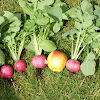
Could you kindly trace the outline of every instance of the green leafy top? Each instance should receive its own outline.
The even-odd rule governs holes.
[[[70,30],[70,34],[69,35],[69,31],[63,34],[62,36],[64,39],[66,35],[67,39],[71,39],[69,40],[72,41],[72,48],[71,52],[72,56],[72,59],[77,59],[80,55],[84,49],[88,44],[92,44],[91,45],[94,49],[94,44],[97,48],[98,47],[100,46],[99,42],[100,38],[100,32],[97,31],[100,30],[100,27],[98,25],[100,24],[96,24],[100,22],[99,19],[99,14],[97,14],[99,10],[100,7],[99,6],[95,6],[95,10],[93,9],[93,5],[87,0],[83,0],[81,4],[78,7],[74,8],[69,9],[71,10],[66,11],[66,15],[67,14],[71,17],[69,18],[73,18],[75,21],[75,29],[73,29],[77,31]]]
[[[95,54],[94,56],[93,52],[92,52],[88,53],[88,54],[85,59],[84,62],[81,64],[81,68],[80,66],[82,72],[85,76],[92,75],[95,73],[95,68],[96,64],[94,60],[95,58]]]
[[[67,5],[64,3],[60,1],[62,0],[48,0],[50,1],[46,0],[27,0],[30,2],[26,2],[23,0],[18,0],[20,6],[22,7],[24,14],[27,14],[25,15],[30,17],[27,18],[26,16],[26,20],[24,24],[25,24],[24,27],[25,29],[26,27],[26,31],[33,34],[30,35],[30,40],[29,38],[27,39],[28,41],[25,45],[24,47],[28,50],[34,52],[35,52],[36,55],[42,53],[42,50],[50,52],[54,50],[56,50],[56,46],[50,39],[49,41],[49,37],[53,36],[55,32],[56,34],[61,28],[63,24],[63,19],[68,20],[68,18],[65,14],[65,13],[68,9]],[[32,49],[33,48],[35,49]]]
[[[3,29],[4,27],[4,32],[6,29],[9,33],[12,32],[18,32],[20,29],[21,21],[12,13],[8,11],[4,11],[4,12],[0,14],[1,18],[0,16],[1,23],[0,21],[0,32],[3,32],[2,28]],[[9,23],[9,29],[7,30],[8,29],[4,26],[8,25]]]
[[[28,32],[25,32],[24,29],[21,29],[21,14],[14,14],[8,11],[4,11],[1,15],[0,19],[2,20],[2,23],[0,23],[1,41],[2,39],[1,43],[2,43],[1,45],[5,44],[4,45],[6,49],[7,46],[7,52],[8,50],[11,55],[14,61],[16,61],[20,59],[21,53],[23,49],[26,36],[29,35]]]

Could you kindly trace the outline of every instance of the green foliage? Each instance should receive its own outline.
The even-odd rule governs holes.
[[[0,66],[5,64],[5,55],[1,49],[0,50]]]
[[[96,5],[95,4],[95,9],[94,14],[97,16],[96,25],[100,27],[100,15],[99,10],[100,12],[100,6]]]
[[[91,4],[88,0],[83,0],[81,4],[77,7],[76,8],[72,8],[68,11],[65,13],[67,14],[72,18],[75,20],[75,28],[77,29],[72,29],[67,32],[65,32],[62,36],[62,38],[65,38],[66,36],[66,40],[67,40],[71,41],[72,45],[71,52],[71,59],[76,59],[76,61],[80,57],[82,52],[85,52],[85,50],[92,51],[94,51],[91,49],[95,48],[99,48],[100,46],[99,39],[100,41],[100,32],[97,31],[100,30],[100,27],[96,24],[100,22],[97,21],[99,17],[98,11],[99,13],[99,8],[100,8],[99,6],[95,6],[95,11],[93,8],[92,2]],[[82,60],[83,63],[82,64],[81,69],[84,75],[88,76],[89,75],[93,75],[95,72],[95,64],[94,60],[89,60],[86,58],[88,60]],[[89,44],[90,46],[90,47],[88,46]],[[88,55],[87,56],[88,58]]]
[[[36,19],[35,20],[36,24],[39,25],[46,25],[49,21],[50,20],[46,17],[40,16]]]
[[[2,20],[2,23],[0,24],[0,32],[2,32],[2,33],[7,30],[7,32],[11,33],[10,32],[18,32],[20,28],[20,24],[22,23],[19,21],[19,19],[12,13],[8,11],[4,11],[3,13],[0,14],[2,17],[0,17],[1,20]],[[7,24],[10,24],[9,26],[9,29],[7,30],[7,27],[5,27]],[[4,31],[3,31],[4,28]],[[11,23],[11,24],[10,23]]]
[[[51,52],[52,51],[56,50],[56,45],[50,40],[42,40],[44,41],[40,41],[40,47],[45,51]]]
[[[64,15],[65,13],[68,9],[67,5],[59,0],[54,0],[56,1],[52,0],[48,2],[47,0],[38,1],[40,0],[34,0],[30,2],[26,2],[23,0],[19,0],[19,4],[22,8],[24,13],[30,17],[28,19],[26,16],[26,19],[24,28],[28,29],[26,31],[30,34],[31,31],[30,41],[28,37],[27,41],[28,39],[28,42],[24,47],[28,50],[32,52],[34,51],[36,55],[42,53],[42,50],[46,51],[50,51],[49,52],[53,50],[56,50],[56,47],[53,42],[48,42],[46,43],[42,42],[46,40],[49,41],[49,38],[59,31],[60,31],[60,30],[63,25],[63,17],[64,19],[68,18],[63,16],[66,16]],[[36,49],[33,49],[33,50],[28,47],[32,47]],[[64,9],[65,7],[66,9],[66,10]],[[32,43],[33,42],[35,43]],[[45,45],[47,46],[44,46]]]
[[[24,12],[32,17],[33,15],[33,8],[27,3],[22,0],[18,0],[20,6],[23,8]]]
[[[2,18],[4,18],[4,22],[3,20],[0,26],[1,39],[4,44],[4,45],[6,49],[6,45],[8,47],[8,51],[11,55],[14,61],[15,61],[19,60],[23,46],[22,42],[23,42],[22,38],[20,38],[20,35],[18,38],[17,34],[18,36],[17,32],[18,33],[20,29],[21,23],[20,19],[17,18],[17,15],[15,15],[12,13],[8,11],[3,11],[5,12],[1,13]],[[20,46],[18,46],[19,44],[19,40],[20,42]],[[21,14],[20,15],[21,17]]]
[[[69,30],[62,35],[62,38],[66,38],[67,36],[71,34],[73,35],[78,31],[76,29],[73,29]]]
[[[83,0],[81,4],[81,8],[83,12],[83,13],[87,13],[86,12],[90,14],[94,13],[93,12],[93,7],[91,3],[87,0]]]
[[[71,8],[69,11],[65,12],[72,18],[74,18],[75,22],[75,28],[78,30],[73,33],[76,33],[76,35],[72,33],[70,34],[71,39],[70,37],[70,42],[71,40],[74,41],[72,40],[76,41],[75,43],[76,47],[75,47],[73,51],[72,49],[72,59],[77,59],[83,50],[84,50],[85,46],[91,43],[94,44],[94,42],[97,47],[99,46],[99,42],[98,40],[100,36],[100,33],[96,31],[99,30],[100,30],[100,29],[97,25],[96,27],[96,23],[95,23],[97,19],[95,13],[96,15],[96,9],[97,9],[99,8],[95,8],[95,10],[93,10],[93,6],[89,1],[85,0],[83,0],[81,4],[79,4],[81,5],[75,8]],[[65,36],[69,38],[68,36],[70,35],[66,35],[68,33],[66,33],[61,36],[63,37]],[[97,40],[96,41],[96,42],[93,41]],[[75,44],[71,44],[73,45]],[[73,46],[72,47],[73,50]],[[98,10],[97,11],[98,13]],[[80,49],[81,48],[83,49]]]
[[[95,58],[95,56],[93,52],[90,52],[90,54],[89,52],[84,60],[85,61],[90,60],[94,60]]]
[[[56,34],[60,29],[61,25],[62,24],[57,22],[54,24],[53,30]]]
[[[50,1],[46,0],[42,0],[42,1],[36,3],[38,3],[37,6],[38,4],[37,8],[42,10],[43,9],[45,5],[52,5],[54,2],[54,0],[48,0]]]
[[[0,16],[0,26],[4,21],[4,17]]]
[[[20,57],[25,60],[27,60],[26,61],[28,65],[26,70],[25,71],[27,74],[27,78],[24,77],[22,73],[14,71],[14,75],[12,76],[14,80],[15,86],[16,91],[18,92],[17,96],[15,95],[15,91],[11,82],[10,81],[10,80],[0,78],[0,99],[3,100],[81,100],[79,99],[88,100],[99,100],[100,98],[100,75],[100,69],[97,65],[97,68],[95,74],[91,76],[89,76],[85,79],[84,83],[79,89],[79,86],[81,83],[84,77],[80,70],[78,73],[74,74],[72,74],[70,78],[69,73],[67,69],[65,68],[61,73],[57,73],[53,72],[46,67],[46,68],[41,71],[42,76],[37,79],[35,75],[35,69],[31,64],[30,62],[32,57],[34,56],[34,53],[26,52],[21,52],[24,54]],[[70,35],[71,33],[75,36],[74,41],[76,38],[76,34],[77,30],[75,29],[76,30],[71,30],[65,34],[69,38],[64,37],[69,42],[64,41],[62,42],[60,34],[60,33],[55,35],[57,35],[57,39],[55,40],[59,51],[60,49],[66,53],[69,52],[65,50],[68,48],[64,46],[66,45],[69,45],[70,50],[71,48],[69,44],[70,43],[71,44],[70,38],[71,39]],[[17,4],[17,0],[1,0],[1,6],[3,10],[6,9],[7,9],[13,12],[17,12],[15,10],[16,8],[19,12],[19,5]],[[36,28],[34,20],[30,20],[30,19],[25,22],[26,27],[25,25],[24,28],[26,29],[24,30],[29,32],[29,34],[33,34],[35,32],[35,28],[38,32],[38,28]],[[28,37],[26,37],[26,42],[25,40],[26,45],[29,46],[29,49],[33,50],[35,49],[33,45],[34,45],[34,34],[32,38],[32,36]],[[75,6],[81,2],[81,0],[66,0],[67,4],[68,4],[72,7],[73,6]],[[88,49],[85,49],[86,52],[82,52],[80,57],[81,57],[82,61],[83,61],[83,59],[81,56],[83,55],[85,56],[88,51]],[[68,26],[67,24],[67,29],[73,27],[73,24],[69,21]],[[58,5],[58,6],[62,4],[60,1],[61,0],[55,0],[56,4],[54,5]],[[96,32],[96,35],[88,34],[93,36],[92,40],[94,41],[92,43],[96,42],[93,38],[97,36],[98,36]],[[92,29],[88,31],[95,31],[95,28],[91,27],[89,28]],[[38,0],[27,0],[33,2],[37,1]],[[76,11],[72,10],[71,13],[74,13],[76,14]],[[50,32],[49,35],[55,34],[54,33],[54,32]],[[100,48],[98,51],[98,55],[100,56]],[[49,2],[53,1],[54,0],[44,0]],[[50,19],[50,22],[55,21],[52,19]],[[11,62],[11,60],[8,55],[7,59],[8,58]],[[27,44],[28,43],[33,43],[30,45],[27,45]],[[74,18],[75,18],[76,15],[75,15],[73,14]],[[66,30],[66,26],[65,28],[64,32]],[[86,43],[90,41],[91,39],[90,40],[86,42]],[[12,3],[16,3],[16,5],[14,4]],[[36,31],[36,35],[38,34]],[[44,1],[43,0],[39,0],[42,1]],[[10,2],[11,4],[8,3]],[[48,16],[47,14],[46,17]],[[9,65],[9,60],[8,63]]]
[[[84,60],[84,62],[82,63],[80,68],[82,72],[85,76],[92,75],[95,73],[95,68],[96,64],[94,60],[95,58],[95,54],[94,56],[93,52],[92,52],[88,53],[88,54]]]
[[[48,6],[44,6],[43,12],[48,14],[48,16],[49,16],[55,20],[55,21],[60,22],[62,21],[63,14],[62,13],[62,9],[61,8],[57,6],[55,7],[56,6],[52,7]]]

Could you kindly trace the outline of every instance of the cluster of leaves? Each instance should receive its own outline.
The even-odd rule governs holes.
[[[14,53],[16,48],[15,47],[15,38],[17,33],[20,29],[21,22],[20,21],[13,13],[6,11],[4,11],[4,12],[0,14],[0,21],[1,19],[0,26],[0,31],[1,37],[0,38],[1,42],[0,40],[1,44],[0,45],[1,49],[6,47],[4,46],[7,45],[7,46],[12,53],[11,53],[14,60],[16,60],[17,59],[15,54]],[[3,42],[5,44],[2,44],[2,40]]]
[[[0,14],[0,40],[1,44],[0,45],[1,49],[3,48],[7,48],[9,49],[5,49],[11,54],[11,56],[15,62],[20,59],[21,53],[24,48],[32,52],[35,52],[35,55],[40,55],[42,52],[42,50],[49,52],[56,50],[57,47],[56,46],[49,38],[59,31],[63,25],[63,20],[68,20],[67,15],[66,17],[65,13],[68,9],[67,5],[59,0],[28,0],[27,2],[23,0],[18,0],[20,6],[22,7],[23,11],[22,13],[18,13],[14,14],[8,11],[4,11],[4,12]]]
[[[96,63],[94,61],[95,57],[93,53],[93,48],[95,51],[95,49],[99,51],[97,51],[98,55],[99,56],[100,44],[100,15],[99,10],[100,12],[100,6],[98,5],[93,5],[87,0],[83,0],[81,4],[76,8],[72,8],[68,11],[65,13],[67,14],[72,18],[75,20],[75,28],[68,31],[62,35],[62,37],[68,39],[66,40],[72,41],[71,56],[71,58],[76,60],[80,57],[82,52],[86,50],[88,51],[87,56],[83,62],[81,66],[81,70],[85,76],[92,75],[93,75],[95,71],[95,67]]]
[[[18,0],[19,4],[22,8],[23,12],[19,14],[14,14],[10,12],[6,11],[5,11],[1,14],[0,15],[0,42],[1,42],[0,46],[4,48],[7,47],[14,61],[16,61],[20,59],[21,53],[24,48],[30,51],[35,53],[35,55],[41,55],[43,50],[49,52],[50,52],[57,49],[57,48],[53,41],[50,40],[50,37],[54,35],[56,33],[62,28],[63,24],[63,20],[68,20],[71,18],[75,20],[75,28],[68,31],[61,36],[65,38],[71,42],[72,42],[71,54],[71,58],[77,60],[83,51],[85,50],[89,51],[89,52],[86,57],[81,66],[82,66],[81,69],[84,75],[92,75],[95,71],[95,65],[94,61],[95,57],[93,53],[93,49],[96,50],[97,55],[100,56],[100,43],[99,45],[100,39],[100,32],[97,31],[100,30],[100,16],[99,9],[100,11],[100,6],[97,5],[93,6],[89,1],[85,0],[76,8],[73,8],[69,9],[67,5],[59,0],[28,0],[27,2],[23,0]],[[93,69],[92,69],[86,65],[90,65],[90,62],[93,67]],[[87,69],[90,69],[89,74],[86,73]],[[92,60],[91,56],[93,56]],[[87,67],[82,67],[85,66]]]
[[[33,52],[35,52],[36,55],[38,55],[42,53],[42,50],[49,52],[54,51],[52,50],[56,50],[56,46],[50,39],[51,35],[52,36],[60,30],[63,25],[63,20],[68,20],[68,18],[65,14],[65,13],[68,9],[67,5],[59,0],[40,0],[42,1],[36,0],[28,0],[28,2],[22,1],[24,0],[19,0],[19,3],[23,10],[25,17],[26,15],[25,27],[27,32],[32,33],[32,34],[28,40],[29,41],[25,44],[25,48],[30,51]],[[28,17],[30,18],[27,18]]]

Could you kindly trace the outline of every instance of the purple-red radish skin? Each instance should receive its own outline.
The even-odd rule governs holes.
[[[74,72],[76,72],[80,70],[80,62],[76,60],[71,59],[66,62],[66,67],[69,71]]]
[[[47,59],[47,57],[43,55],[36,55],[38,56],[34,56],[31,61],[31,62],[34,67],[43,69],[44,68],[48,65],[46,64],[45,63]]]
[[[23,71],[27,68],[27,65],[25,61],[21,60],[20,60],[16,62],[15,61],[14,68],[17,70],[15,71],[20,71],[18,72]]]
[[[13,74],[13,68],[9,65],[3,65],[1,68],[0,73],[0,77],[5,78],[11,78],[11,77]]]

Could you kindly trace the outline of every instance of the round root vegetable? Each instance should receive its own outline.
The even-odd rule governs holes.
[[[3,78],[11,78],[11,77],[13,74],[13,68],[9,65],[3,65],[1,68],[0,72],[0,76]]]
[[[34,67],[43,69],[44,68],[47,66],[47,60],[46,56],[42,55],[36,55],[38,56],[34,56],[31,61],[31,62]]]
[[[76,60],[71,59],[66,62],[66,67],[69,71],[74,72],[76,72],[80,70],[80,62]]]
[[[15,90],[16,94],[17,94],[17,93],[14,82],[12,78],[13,72],[13,68],[9,65],[3,65],[1,68],[0,73],[0,77],[5,78],[9,78],[11,81]]]
[[[57,72],[61,72],[65,67],[67,61],[67,57],[63,52],[57,51],[52,51],[48,56],[47,60],[48,62],[48,67],[53,71]]]
[[[20,71],[18,72],[23,71],[27,68],[27,66],[26,62],[22,60],[17,60],[19,61],[15,62],[14,67],[16,70],[16,71]]]

